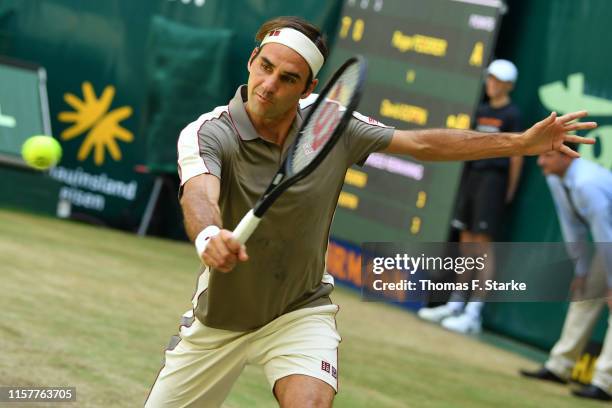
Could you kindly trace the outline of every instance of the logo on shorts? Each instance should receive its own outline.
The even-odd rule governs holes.
[[[333,378],[337,379],[337,369],[329,363],[325,361],[322,361],[321,367],[322,371],[324,371],[331,374]]]

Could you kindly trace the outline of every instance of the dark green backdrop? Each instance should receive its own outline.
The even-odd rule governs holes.
[[[60,168],[51,174],[65,183],[63,192],[73,201],[73,212],[87,219],[125,229],[136,229],[152,188],[153,174],[167,173],[160,206],[167,211],[152,226],[158,233],[175,237],[182,236],[181,222],[175,203],[169,202],[171,196],[175,202],[176,176],[176,141],[180,129],[201,114],[227,102],[237,86],[246,79],[246,62],[255,43],[253,37],[258,27],[267,19],[281,15],[299,15],[319,25],[333,42],[341,5],[341,1],[307,0],[296,2],[248,0],[221,1],[113,0],[84,2],[79,0],[3,0],[0,4],[0,54],[37,63],[47,68],[49,100],[54,136],[61,141],[64,153]],[[86,81],[90,83],[96,99],[109,87],[114,87],[114,95],[102,110],[104,114],[69,139],[64,136],[72,124],[60,119],[60,111],[74,115],[75,105],[66,102],[64,95],[70,93],[80,100],[84,99]],[[115,117],[117,125],[133,135],[132,140],[115,139],[116,148],[121,155],[116,161],[102,145],[103,161],[96,162],[94,153],[77,157],[93,127],[109,125],[102,120],[111,120],[123,107],[123,114]],[[107,126],[101,137],[113,136]],[[121,186],[128,192],[116,193]]]

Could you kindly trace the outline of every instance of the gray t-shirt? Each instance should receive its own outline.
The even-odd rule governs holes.
[[[327,157],[309,176],[299,181],[282,194],[268,210],[254,233],[246,243],[249,260],[238,264],[231,272],[225,273],[203,266],[193,300],[195,316],[208,327],[238,331],[252,330],[264,325],[283,314],[302,308],[331,303],[328,296],[333,288],[333,278],[325,272],[326,253],[330,227],[347,168],[356,163],[363,163],[370,153],[385,148],[390,142],[394,129],[355,112],[343,135]],[[286,155],[286,151],[317,95],[301,100],[299,110],[283,148],[264,140],[258,135],[248,117],[244,105],[246,98],[246,86],[241,86],[228,106],[219,107],[187,126],[181,133],[178,144],[178,160],[181,185],[194,176],[209,173],[222,180],[219,203],[224,228],[232,230],[264,192]]]

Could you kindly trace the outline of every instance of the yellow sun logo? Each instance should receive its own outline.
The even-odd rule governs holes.
[[[121,160],[122,156],[117,140],[129,143],[133,141],[133,134],[120,125],[121,121],[130,117],[133,111],[131,107],[125,106],[109,111],[110,106],[115,95],[115,87],[110,85],[105,88],[98,100],[91,83],[87,81],[82,84],[83,100],[71,93],[64,94],[64,101],[75,110],[59,112],[58,118],[61,122],[74,124],[61,133],[61,140],[70,140],[88,132],[77,154],[77,159],[82,162],[89,157],[93,149],[95,165],[100,166],[104,163],[106,149],[115,161]]]

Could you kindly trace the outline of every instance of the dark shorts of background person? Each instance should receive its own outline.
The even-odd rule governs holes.
[[[452,222],[452,226],[460,230],[489,235],[493,240],[498,239],[500,235],[505,207],[505,201],[508,179],[508,169],[497,169],[468,169],[462,181],[459,194],[455,216]]]

